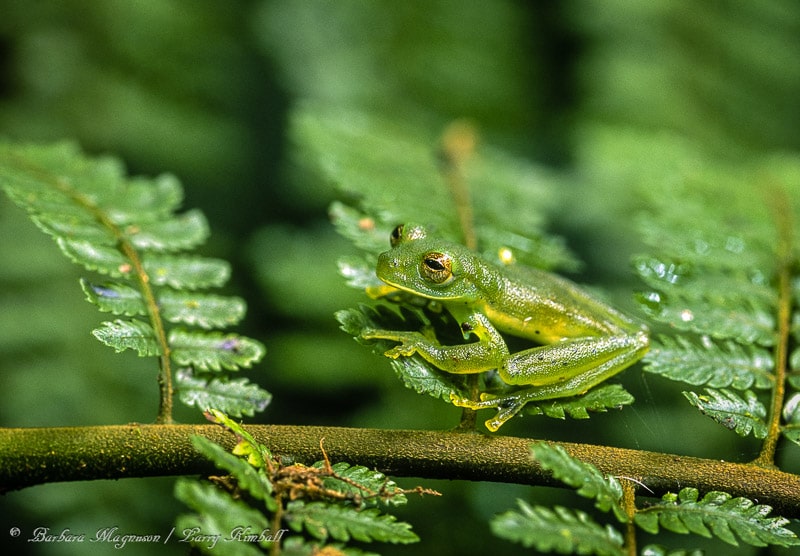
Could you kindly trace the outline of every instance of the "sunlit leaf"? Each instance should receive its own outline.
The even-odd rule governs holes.
[[[131,320],[116,320],[112,322],[104,322],[101,327],[93,331],[94,336],[103,343],[119,352],[129,349],[137,351],[140,356],[151,356],[160,355],[161,351],[152,328],[147,323],[133,319]]]
[[[244,300],[238,297],[222,296],[189,292],[182,292],[166,289],[159,293],[158,301],[165,319],[171,322],[197,326],[207,329],[222,328],[236,324],[245,316],[246,306]]]
[[[263,344],[255,340],[235,334],[224,334],[217,332],[210,332],[192,331],[184,329],[173,329],[169,336],[169,343],[172,347],[172,359],[178,364],[184,366],[191,366],[201,370],[219,371],[223,369],[232,370],[237,370],[243,367],[247,368],[262,358],[266,351]]]
[[[765,438],[768,431],[765,421],[766,415],[766,409],[753,392],[749,390],[744,391],[741,396],[737,393],[726,389],[720,390],[705,388],[706,394],[697,394],[693,392],[683,392],[687,399],[702,412],[727,428],[733,430],[740,436],[745,436],[751,433],[757,438]]]
[[[253,416],[255,412],[264,411],[273,396],[258,386],[249,382],[246,378],[224,380],[216,377],[208,379],[194,376],[187,370],[181,370],[176,375],[176,390],[181,401],[187,405],[197,407],[202,410],[213,408],[238,418],[244,415]]]

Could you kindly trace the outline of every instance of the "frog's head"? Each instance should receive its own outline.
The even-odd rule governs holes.
[[[460,300],[469,301],[478,299],[480,295],[475,278],[482,270],[476,256],[465,247],[458,244],[428,237],[426,230],[421,226],[405,224],[397,226],[392,232],[390,238],[391,249],[379,256],[376,273],[381,280],[394,287],[428,298],[442,300]]]

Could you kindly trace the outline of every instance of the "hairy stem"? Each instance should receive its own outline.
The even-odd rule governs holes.
[[[626,524],[625,537],[625,546],[629,556],[637,556],[636,527],[634,521],[636,510],[635,496],[636,492],[635,488],[636,486],[634,482],[628,479],[619,479],[623,490],[622,504],[628,520]]]
[[[534,439],[486,435],[473,432],[368,429],[304,426],[253,425],[246,429],[277,456],[287,456],[306,464],[321,460],[320,438],[325,438],[325,450],[332,461],[346,461],[375,468],[389,475],[428,478],[562,486],[529,457],[529,447]],[[192,449],[191,434],[202,435],[230,449],[236,442],[235,436],[217,425],[122,425],[118,426],[13,429],[0,429],[0,492],[49,482],[213,473],[213,465]],[[597,467],[604,474],[629,478],[634,483],[646,486],[654,496],[692,485],[702,491],[719,490],[768,504],[787,517],[800,517],[800,476],[754,465],[584,444],[561,443],[568,453]]]

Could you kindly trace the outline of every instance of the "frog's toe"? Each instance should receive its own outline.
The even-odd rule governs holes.
[[[412,345],[404,344],[400,344],[384,352],[384,355],[391,358],[396,359],[402,356],[409,356],[413,355],[416,351],[416,347]]]

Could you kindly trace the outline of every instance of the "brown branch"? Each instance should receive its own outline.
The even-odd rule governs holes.
[[[276,455],[293,457],[297,462],[308,464],[322,459],[319,441],[324,437],[326,451],[332,461],[345,461],[378,469],[388,475],[443,479],[504,482],[537,485],[559,485],[529,457],[529,447],[533,439],[486,435],[472,432],[363,429],[313,426],[251,425],[246,429]],[[212,465],[193,450],[189,436],[198,433],[229,448],[236,442],[232,434],[215,425],[123,425],[114,426],[59,428],[0,429],[0,488],[3,492],[50,482],[156,476],[206,474],[213,472]],[[655,496],[691,485],[703,492],[719,490],[768,504],[785,517],[800,517],[800,476],[760,466],[602,446],[561,443],[570,454],[599,468],[603,473],[626,478],[646,486]]]

